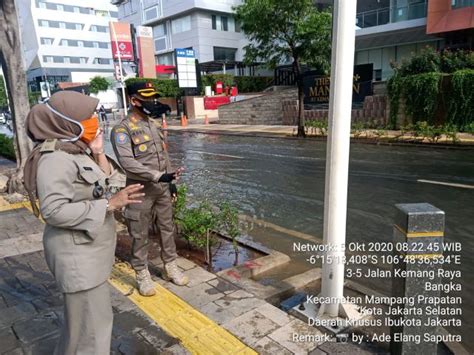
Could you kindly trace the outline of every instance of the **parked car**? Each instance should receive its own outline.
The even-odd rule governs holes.
[[[0,112],[0,124],[6,124],[7,122],[6,114],[2,112]]]

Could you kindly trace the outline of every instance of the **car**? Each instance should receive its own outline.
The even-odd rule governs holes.
[[[159,102],[159,118],[163,114],[169,115],[171,113],[171,109],[169,105]]]
[[[1,112],[0,113],[0,124],[6,124],[7,122],[7,118],[5,113]]]

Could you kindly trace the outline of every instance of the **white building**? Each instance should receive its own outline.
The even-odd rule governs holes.
[[[243,47],[249,43],[241,31],[239,24],[234,21],[232,7],[241,4],[243,0],[112,0],[112,3],[118,5],[119,21],[127,22],[136,25],[152,26],[153,30],[156,64],[161,65],[175,65],[173,52],[175,48],[193,48],[203,70],[222,70],[224,65],[233,74],[250,74],[249,68],[245,68],[241,63],[244,57]]]
[[[38,83],[46,79],[52,84],[59,82],[87,82],[95,75],[107,76],[113,76],[113,66],[108,23],[117,19],[117,7],[111,4],[109,0],[17,0],[25,65],[30,86],[37,89]]]

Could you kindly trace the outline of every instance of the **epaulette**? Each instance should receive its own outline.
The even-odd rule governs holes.
[[[56,148],[57,139],[46,139],[41,145],[41,147],[40,152],[43,153],[53,152],[57,149]]]

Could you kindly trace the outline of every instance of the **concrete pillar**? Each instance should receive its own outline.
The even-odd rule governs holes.
[[[416,308],[421,310],[422,315],[414,315],[392,317],[395,324],[391,326],[391,355],[405,354],[437,354],[437,344],[424,341],[423,334],[437,334],[437,327],[425,325],[426,320],[435,316],[428,316],[426,310],[427,306],[432,306],[432,304],[420,301],[418,296],[435,297],[440,297],[440,291],[427,290],[426,283],[439,284],[442,280],[437,271],[443,267],[434,261],[443,255],[443,241],[445,221],[445,215],[443,211],[427,203],[418,203],[414,204],[396,204],[397,212],[394,227],[394,258],[401,257],[409,258],[413,260],[422,260],[426,262],[393,262],[393,272],[392,297],[414,297],[415,303],[411,305],[407,304],[397,306],[403,308]],[[399,323],[404,316],[408,320],[419,319],[422,325],[404,326]],[[416,339],[421,336],[421,341],[418,345],[415,341],[405,341],[409,339]],[[399,270],[401,275],[406,272],[409,277],[397,277]],[[430,272],[434,275],[432,279],[427,276]]]

